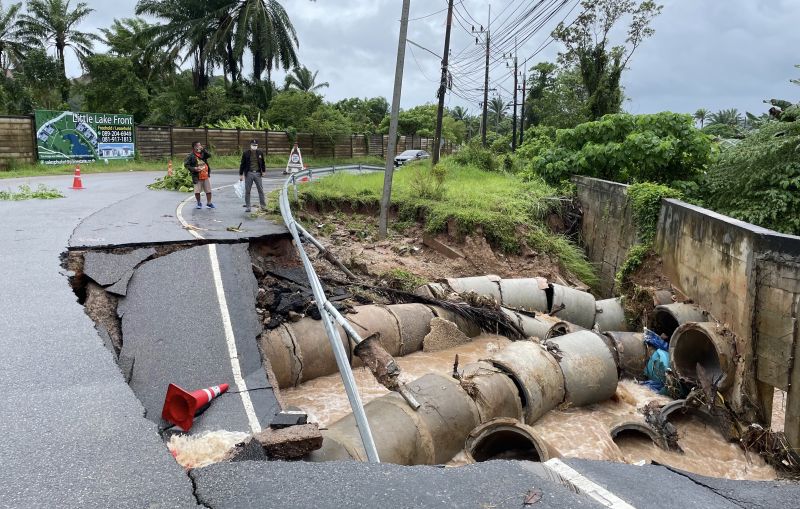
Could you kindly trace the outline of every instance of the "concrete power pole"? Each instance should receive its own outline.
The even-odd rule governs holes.
[[[444,51],[442,61],[442,65],[440,85],[438,91],[438,104],[436,126],[434,138],[434,146],[432,156],[432,165],[436,165],[440,158],[444,104],[448,78],[449,52],[454,0],[449,0],[448,5],[447,23],[446,27]]]
[[[404,65],[410,5],[410,0],[403,0],[395,77],[387,151],[383,191],[380,208],[379,227],[378,237],[385,240],[388,230],[388,217],[391,195],[395,153],[396,151],[398,124]]]
[[[491,5],[489,5],[489,14],[486,35],[485,77],[483,107],[483,119],[481,136],[482,138],[482,144],[485,148],[487,144],[488,106],[489,78],[490,48],[490,35],[491,13]]]
[[[526,102],[526,73],[523,69],[522,80],[522,97],[521,106],[520,125],[519,142],[519,146],[522,146],[524,141],[525,120],[526,114],[525,108]],[[526,66],[528,60],[522,65]]]
[[[515,40],[515,51],[513,59],[514,63],[514,93],[513,100],[512,133],[512,152],[516,152],[517,142],[517,103],[518,81],[518,63],[516,49],[516,37]]]

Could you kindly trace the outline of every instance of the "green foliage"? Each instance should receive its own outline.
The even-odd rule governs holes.
[[[189,97],[186,106],[187,121],[190,125],[199,126],[211,124],[224,120],[237,115],[252,113],[247,110],[247,106],[242,104],[226,90],[224,86],[214,85],[203,90],[197,95]]]
[[[491,151],[482,147],[479,140],[476,139],[463,146],[452,156],[454,161],[459,164],[466,166],[473,166],[481,169],[485,171],[494,171],[497,165],[495,158]]]
[[[652,245],[639,243],[631,247],[625,260],[615,276],[615,286],[619,289],[623,289],[631,275],[637,270],[652,252]]]
[[[523,146],[523,153],[536,154],[530,159],[527,171],[529,177],[540,176],[553,185],[575,174],[583,175],[621,182],[639,182],[648,181],[666,183],[676,180],[689,180],[709,163],[712,151],[710,139],[695,128],[691,116],[665,112],[656,114],[635,116],[627,114],[607,115],[598,121],[588,122],[571,129],[558,130],[552,147],[547,148],[548,143],[539,136],[525,142],[535,144],[535,148],[527,149]]]
[[[352,133],[352,127],[347,117],[339,110],[333,106],[326,104],[322,104],[301,124],[304,130],[332,143],[335,143],[338,138],[342,136],[346,136]]]
[[[261,117],[260,111],[254,121],[250,121],[245,115],[239,115],[231,117],[227,119],[221,120],[206,126],[210,128],[229,129],[260,130],[276,129],[272,126],[266,120]]]
[[[595,269],[587,259],[583,250],[565,236],[552,233],[539,226],[535,226],[527,238],[528,245],[533,249],[547,254],[558,261],[560,268],[572,274],[585,284],[594,287],[600,283]]]
[[[717,123],[715,124],[707,124],[702,128],[702,132],[710,136],[722,139],[734,139],[743,138],[745,134],[739,126],[722,123]]]
[[[304,125],[307,120],[322,104],[322,98],[316,94],[297,90],[287,90],[276,95],[272,101],[266,115],[266,120],[272,124],[277,124],[283,126],[290,126],[298,128]]]
[[[417,288],[428,283],[428,281],[421,277],[417,276],[406,270],[398,268],[394,268],[384,273],[380,276],[389,288],[391,288],[411,293]]]
[[[666,186],[650,183],[638,183],[630,185],[627,189],[627,198],[632,210],[632,216],[637,232],[639,240],[642,244],[651,245],[655,237],[662,199],[683,199],[683,194],[679,191]]]
[[[286,76],[284,88],[287,90],[294,89],[306,92],[315,92],[323,88],[327,88],[330,86],[328,82],[317,83],[317,79],[318,71],[311,72],[306,66],[296,66],[291,73]]]
[[[371,134],[377,132],[378,127],[381,123],[388,113],[389,108],[388,101],[382,97],[368,99],[352,98],[344,99],[334,104],[334,106],[347,116],[353,128],[355,133],[364,133]]]
[[[800,122],[769,122],[734,146],[722,152],[718,160],[708,171],[708,204],[712,209],[739,219],[782,232],[796,235],[800,234]]]
[[[158,178],[151,184],[147,186],[149,189],[158,190],[166,190],[184,192],[191,192],[193,189],[193,183],[191,174],[182,164],[175,167],[172,176],[168,175]]]
[[[528,126],[550,126],[558,128],[572,128],[579,124],[589,120],[588,105],[588,97],[579,72],[575,66],[564,68],[548,62],[542,62],[531,68],[528,83],[529,89],[524,112]]]
[[[148,112],[148,104],[149,96],[147,88],[135,72],[133,64],[128,58],[105,55],[93,55],[85,58],[85,65],[92,78],[87,84],[81,87],[86,101],[86,108],[91,111],[126,113],[133,114],[135,123],[142,123]]]
[[[405,170],[411,172],[413,176],[409,183],[413,190],[422,198],[437,200],[443,198],[445,189],[444,183],[447,175],[447,169],[446,165],[440,163],[432,167],[429,161],[419,161],[406,165]]]
[[[50,199],[63,198],[64,196],[57,188],[49,188],[43,184],[39,184],[35,190],[26,184],[20,185],[16,192],[11,190],[0,191],[0,200],[15,201],[19,201],[31,199]]]

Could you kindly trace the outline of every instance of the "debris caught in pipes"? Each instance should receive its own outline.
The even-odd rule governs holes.
[[[391,391],[397,391],[400,384],[399,378],[401,372],[394,359],[383,347],[380,342],[380,333],[374,333],[366,338],[354,348],[354,352],[364,363],[370,370],[378,382]]]

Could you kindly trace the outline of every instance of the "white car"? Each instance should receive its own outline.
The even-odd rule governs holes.
[[[425,151],[421,150],[406,150],[394,158],[394,163],[395,167],[399,167],[408,162],[418,160],[426,159],[430,157],[430,154]]]

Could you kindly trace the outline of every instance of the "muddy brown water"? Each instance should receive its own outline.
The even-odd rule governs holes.
[[[552,410],[532,426],[546,442],[561,456],[597,460],[606,460],[630,463],[655,462],[702,475],[732,479],[771,480],[777,478],[775,471],[756,454],[746,454],[738,445],[727,442],[721,434],[702,421],[690,416],[684,416],[673,420],[679,432],[679,442],[685,453],[664,451],[643,435],[624,433],[613,440],[609,432],[615,425],[628,420],[645,421],[638,409],[651,401],[666,403],[670,399],[659,395],[631,380],[621,380],[614,399],[587,407]],[[452,374],[454,356],[458,353],[460,365],[484,359],[510,342],[507,338],[483,334],[468,344],[434,353],[420,352],[396,359],[407,382],[429,373]],[[335,374],[310,381],[294,388],[281,390],[284,404],[297,406],[308,412],[323,426],[331,424],[351,412],[339,374]],[[387,390],[376,382],[366,368],[356,368],[354,374],[364,403],[386,394]],[[448,465],[457,466],[467,463],[466,457],[463,453],[456,456]]]

